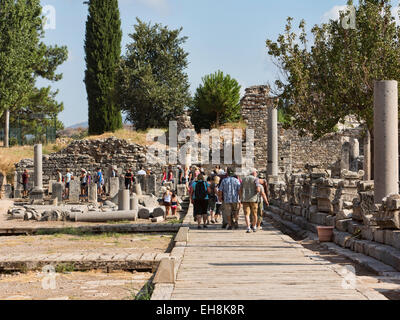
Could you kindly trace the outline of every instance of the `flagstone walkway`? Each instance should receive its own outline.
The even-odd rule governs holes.
[[[386,299],[383,295],[362,285],[359,281],[353,279],[341,265],[334,264],[322,258],[282,233],[266,222],[263,230],[256,233],[246,234],[245,230],[225,231],[214,226],[209,229],[198,230],[194,225],[190,232],[182,263],[178,271],[177,279],[172,296],[172,300],[322,300],[351,300]]]

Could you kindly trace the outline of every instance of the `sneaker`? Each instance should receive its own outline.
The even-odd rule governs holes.
[[[263,229],[261,225],[258,229],[261,230]]]
[[[253,228],[253,231],[254,233],[257,232],[257,228]]]
[[[251,229],[249,228],[248,228],[246,233],[251,233]]]
[[[217,222],[213,220],[212,221],[211,219],[211,223],[214,224]]]
[[[204,229],[207,229],[209,227],[206,225],[204,225]]]
[[[226,229],[226,228],[228,225],[227,224],[223,224],[222,227],[222,229]]]
[[[202,227],[200,226],[198,226],[198,229],[202,229]]]
[[[239,225],[237,221],[235,223],[235,229],[238,229],[239,227]]]
[[[226,229],[229,230],[233,230],[232,226],[230,226]]]

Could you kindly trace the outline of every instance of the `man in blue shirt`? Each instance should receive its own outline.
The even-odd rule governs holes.
[[[233,228],[238,229],[238,225],[240,205],[239,193],[240,191],[240,183],[238,179],[234,177],[234,172],[232,168],[228,168],[227,172],[229,177],[224,178],[220,184],[219,189],[219,195],[222,200],[223,198],[223,206],[222,210],[224,219],[223,228],[227,227],[226,226],[226,222],[229,225],[228,230],[232,230]]]
[[[98,194],[101,195],[102,195],[103,176],[103,175],[100,168],[98,168],[97,171],[97,180]]]

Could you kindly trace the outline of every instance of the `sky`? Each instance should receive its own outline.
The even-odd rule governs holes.
[[[160,23],[174,29],[183,27],[182,36],[189,37],[184,47],[189,54],[189,65],[186,71],[189,77],[190,89],[193,95],[203,76],[220,70],[234,77],[242,87],[242,92],[248,86],[273,83],[278,76],[278,70],[269,58],[265,44],[266,39],[276,40],[279,34],[283,32],[287,17],[293,17],[296,26],[302,18],[307,22],[308,30],[314,25],[336,17],[340,8],[347,4],[345,0],[203,0],[119,0],[123,33],[122,48],[123,55],[137,17],[146,22]],[[51,45],[67,45],[70,58],[57,70],[63,74],[63,80],[50,84],[54,89],[59,89],[58,100],[64,102],[64,110],[59,117],[66,127],[87,121],[88,108],[86,91],[84,83],[85,59],[84,49],[85,27],[88,9],[83,0],[41,0],[45,15],[49,17],[44,42]],[[40,80],[38,86],[48,85],[48,82]],[[54,7],[54,12],[50,11]]]

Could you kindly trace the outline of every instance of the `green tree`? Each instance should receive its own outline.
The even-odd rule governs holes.
[[[52,81],[58,81],[62,78],[62,74],[56,74],[57,67],[65,61],[68,55],[66,47],[50,46],[45,45],[41,40],[44,36],[42,9],[39,0],[0,0],[0,117],[9,111],[11,115],[11,121],[16,118],[18,113],[37,112],[45,114],[57,114],[62,110],[63,106],[55,101],[57,91],[52,92],[50,87],[44,88],[36,88],[36,81],[38,77]]]
[[[89,13],[86,25],[86,37],[85,42],[86,64],[85,81],[88,98],[89,112],[89,134],[101,134],[108,131],[113,131],[122,128],[122,118],[120,109],[117,103],[116,93],[117,75],[121,52],[121,44],[122,36],[120,15],[118,4],[118,0],[90,0],[86,2],[89,6]]]
[[[292,29],[292,18],[288,18],[285,33],[279,36],[277,42],[267,40],[267,46],[270,55],[274,58],[284,77],[276,82],[277,93],[280,98],[280,108],[284,108],[286,116],[290,118],[291,125],[303,132],[312,133],[316,139],[334,130],[337,122],[343,122],[346,116],[353,115],[365,122],[373,138],[373,96],[374,80],[380,80],[389,79],[400,80],[400,53],[399,42],[400,28],[396,26],[389,0],[360,0],[356,9],[356,29],[344,28],[341,22],[349,12],[341,12],[341,20],[314,26],[312,30],[314,40],[311,46],[308,44],[304,20],[299,25],[301,31],[299,37]],[[353,1],[348,1],[348,5],[353,5]]]
[[[218,126],[223,123],[236,121],[240,119],[240,91],[241,87],[236,80],[229,75],[224,75],[222,71],[217,71],[216,73],[208,75],[202,78],[202,84],[197,88],[193,105],[191,109],[191,114],[192,120],[197,130],[204,128],[211,128],[212,124]]]
[[[122,110],[126,111],[128,121],[134,124],[137,129],[143,129],[159,127],[167,127],[169,122],[183,113],[184,107],[189,105],[191,100],[187,75],[184,70],[188,67],[187,54],[182,47],[188,38],[180,36],[182,29],[170,30],[165,25],[145,23],[137,18],[137,23],[134,27],[135,32],[128,36],[133,40],[127,47],[127,51],[121,62],[119,77],[119,97]]]

